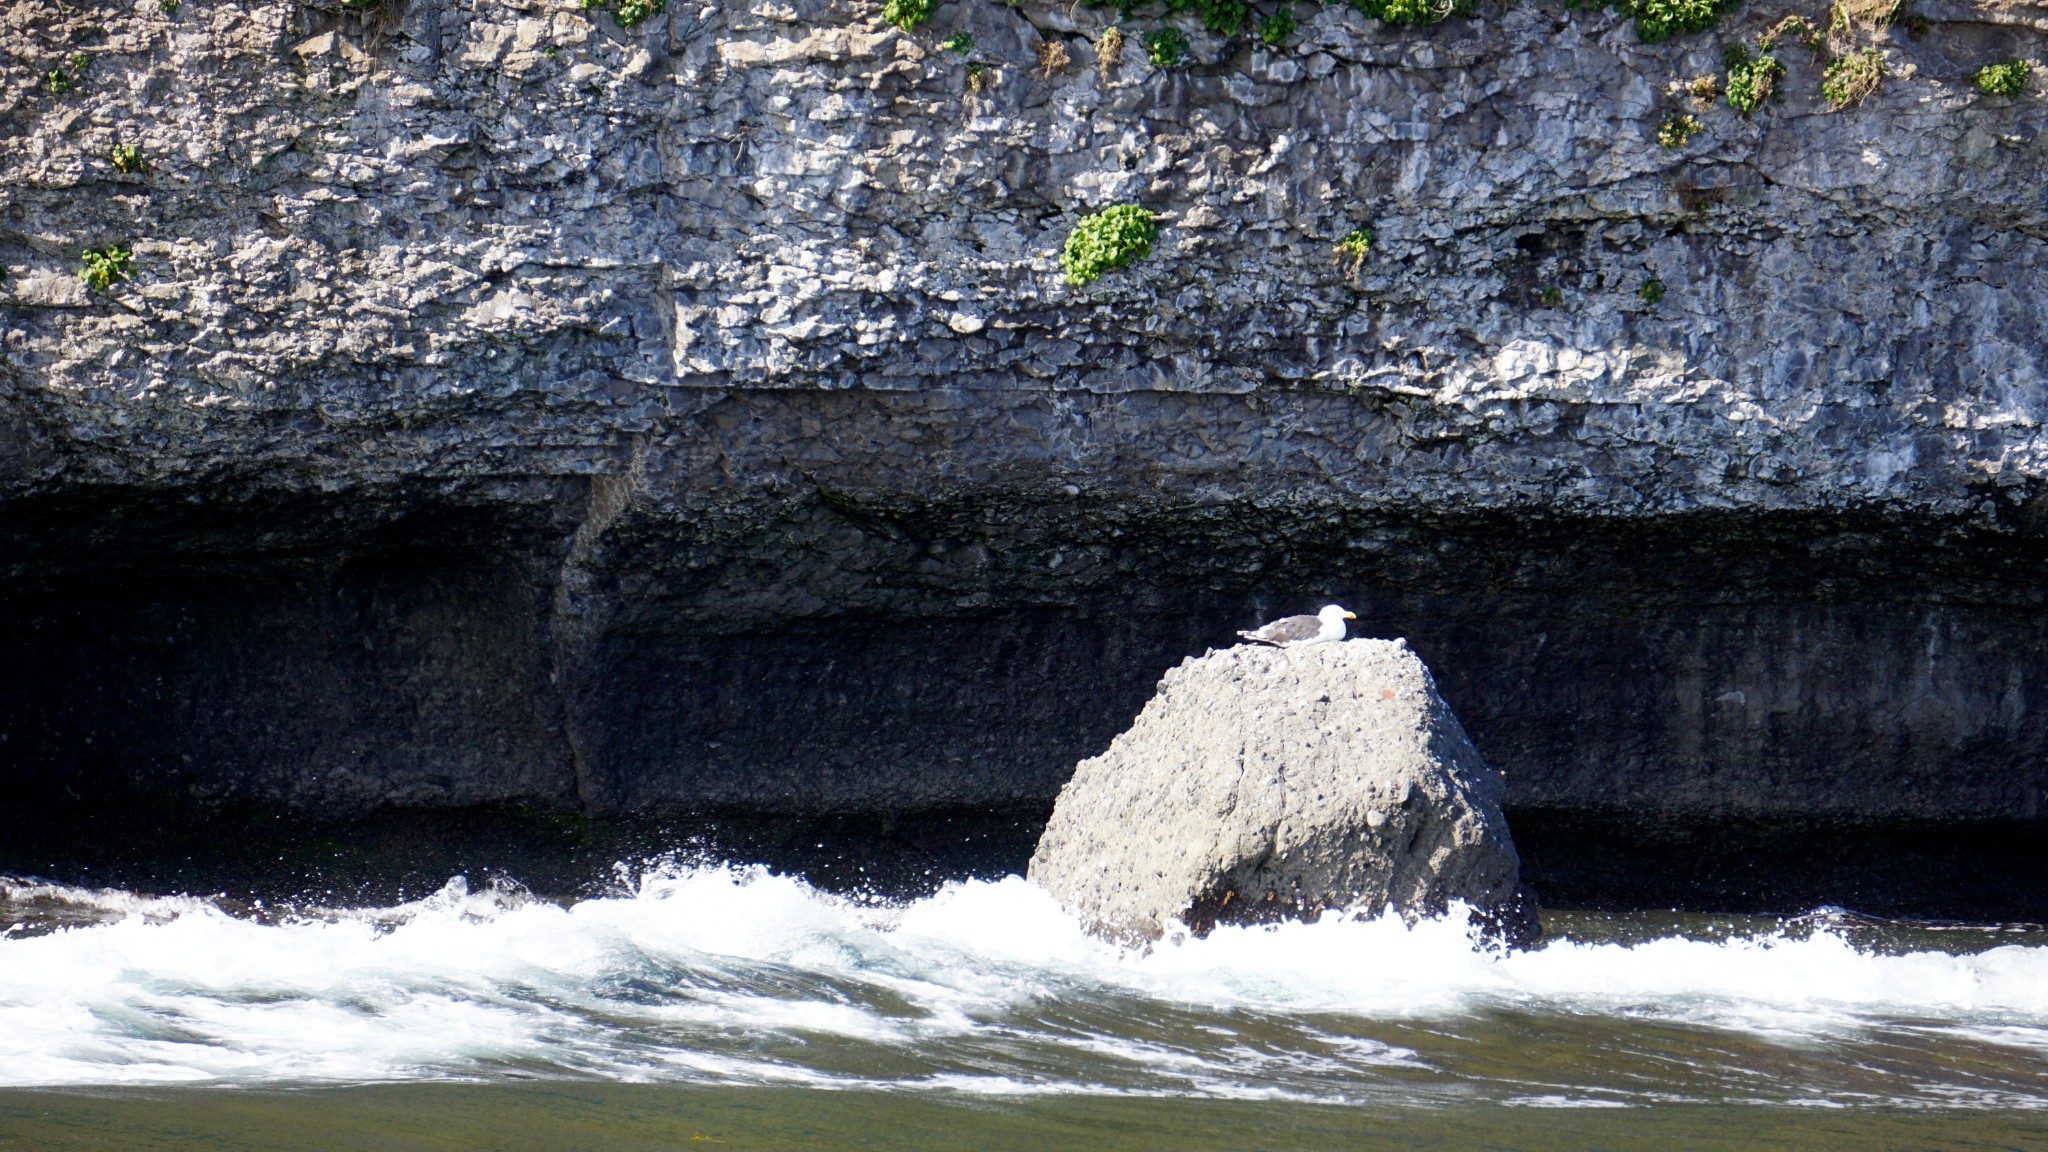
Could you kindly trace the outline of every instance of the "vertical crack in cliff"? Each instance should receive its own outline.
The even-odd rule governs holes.
[[[571,761],[578,802],[587,814],[599,803],[589,758],[579,731],[577,692],[598,690],[596,677],[589,675],[589,647],[604,629],[604,612],[595,588],[603,535],[629,507],[644,469],[645,440],[636,440],[622,473],[593,475],[586,490],[585,515],[571,538],[558,575],[550,625],[555,654],[555,673],[564,703],[562,721],[563,736]]]

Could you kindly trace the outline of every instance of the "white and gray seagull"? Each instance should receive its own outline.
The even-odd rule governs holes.
[[[1355,619],[1355,614],[1336,604],[1324,605],[1317,614],[1290,616],[1266,624],[1255,630],[1237,632],[1242,639],[1278,647],[1343,640],[1347,634],[1345,621]]]

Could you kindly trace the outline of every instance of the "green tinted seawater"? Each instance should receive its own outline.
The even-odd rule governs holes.
[[[188,1089],[104,1093],[0,1091],[0,1149],[88,1149],[333,1152],[435,1152],[483,1148],[505,1152],[635,1152],[661,1150],[855,1149],[1115,1152],[1122,1149],[1494,1149],[1548,1152],[1845,1149],[1863,1150],[1992,1149],[2032,1152],[2048,1148],[2048,1119],[2012,1113],[1680,1105],[1616,1109],[1538,1109],[1480,1103],[1439,1107],[1343,1107],[1282,1101],[1097,1097],[990,1100],[895,1092],[528,1082],[485,1085],[417,1084],[292,1091]]]

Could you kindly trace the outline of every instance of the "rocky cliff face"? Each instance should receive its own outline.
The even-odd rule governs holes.
[[[2014,820],[2040,814],[2048,629],[2038,576],[2048,518],[2046,102],[1979,94],[1969,76],[1985,62],[2042,56],[2043,8],[1927,0],[1875,38],[1890,74],[1860,106],[1831,111],[1804,49],[1781,45],[1783,98],[1746,117],[1675,90],[1786,14],[1751,3],[1712,31],[1645,46],[1623,16],[1516,1],[1417,29],[1308,5],[1282,47],[1187,30],[1188,59],[1156,69],[1131,35],[1116,59],[1097,51],[1114,9],[954,0],[907,34],[865,1],[673,6],[641,25],[538,0],[412,0],[388,5],[19,2],[0,31],[0,268],[1,759],[16,780],[180,790],[325,809],[524,800],[610,811],[716,805],[842,810],[1049,802],[1073,764],[1127,724],[1164,667],[1260,617],[1342,597],[1371,634],[1411,636],[1522,810],[1709,818]],[[1063,284],[1055,254],[1079,214],[1124,201],[1160,214],[1154,254],[1081,289]],[[95,293],[79,277],[84,248],[128,247],[129,277]],[[1678,149],[1656,137],[1681,112],[1704,128]],[[1354,228],[1374,236],[1362,263],[1332,253]],[[114,146],[135,146],[147,170],[117,171]]]

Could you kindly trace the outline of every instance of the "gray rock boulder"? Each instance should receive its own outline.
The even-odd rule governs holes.
[[[1156,940],[1177,920],[1202,935],[1219,923],[1254,923],[1315,916],[1326,908],[1440,914],[1453,899],[1470,903],[1513,943],[1534,936],[1533,903],[1519,885],[1519,859],[1501,809],[1502,778],[1485,763],[1437,691],[1429,670],[1402,640],[1354,640],[1283,649],[1245,645],[1190,658],[1168,672],[1133,724],[1100,755],[1081,762],[1062,792],[1029,866],[1029,876],[1103,937],[1134,945]]]

